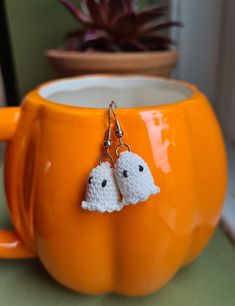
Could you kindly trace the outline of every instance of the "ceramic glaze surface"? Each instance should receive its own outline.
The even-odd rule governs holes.
[[[216,227],[222,208],[226,185],[226,161],[223,140],[217,121],[207,100],[194,86],[185,83],[169,81],[164,81],[166,85],[172,82],[192,93],[181,102],[162,105],[139,106],[135,108],[122,108],[118,110],[118,116],[125,134],[125,141],[131,146],[132,150],[146,161],[154,179],[161,191],[140,205],[129,205],[119,212],[107,213],[90,212],[81,208],[81,204],[84,199],[88,173],[97,165],[106,126],[107,110],[102,108],[91,108],[92,101],[87,102],[88,108],[71,106],[48,102],[46,97],[42,98],[38,92],[47,88],[48,84],[28,94],[20,108],[0,109],[0,140],[8,141],[5,164],[5,183],[10,212],[17,233],[0,231],[0,258],[13,258],[38,256],[45,267],[54,278],[66,286],[82,293],[97,294],[112,292],[133,296],[144,295],[160,288],[184,265],[195,259],[206,245]],[[115,77],[107,76],[111,80],[115,81]]]

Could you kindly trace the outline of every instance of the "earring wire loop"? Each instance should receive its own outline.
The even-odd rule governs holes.
[[[114,161],[112,157],[109,153],[105,153],[105,154],[101,156],[99,160],[99,164],[100,164],[106,160],[110,160],[110,162],[109,162],[111,166],[112,167],[113,167]]]

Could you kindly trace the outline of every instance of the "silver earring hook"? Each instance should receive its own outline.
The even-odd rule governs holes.
[[[111,102],[108,109],[108,121],[109,129],[112,125],[112,111]]]
[[[116,113],[117,107],[116,103],[113,101],[112,101],[109,106],[109,115],[111,118],[111,111],[112,113],[114,118],[115,124],[115,135],[119,140],[119,144],[116,148],[115,152],[117,157],[119,157],[120,156],[119,151],[121,148],[126,147],[129,152],[131,151],[131,149],[129,145],[123,142],[122,138],[124,134],[123,130],[122,129],[119,121],[118,121]]]
[[[117,107],[116,103],[113,101],[112,100],[109,106],[109,112],[111,116],[111,111],[113,115],[115,121],[117,121],[116,111]]]
[[[109,113],[110,117],[112,112],[113,115],[115,124],[115,136],[121,140],[122,142],[121,138],[122,138],[124,134],[119,121],[118,121],[116,113],[117,107],[116,103],[113,101],[112,101],[109,106]]]

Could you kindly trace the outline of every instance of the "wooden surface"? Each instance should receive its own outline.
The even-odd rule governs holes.
[[[5,260],[0,260],[0,306],[32,306],[36,305],[51,306],[75,306],[73,305],[86,306],[92,305],[114,306],[123,305],[148,306],[152,305],[163,306],[233,306],[235,305],[235,256],[234,247],[219,228],[208,246],[201,256],[191,265],[183,269],[163,288],[159,291],[149,296],[140,298],[127,298],[112,294],[95,297],[86,296],[72,292],[56,283],[46,272],[38,260],[13,261]],[[2,182],[0,182],[0,224],[2,228],[11,228],[4,199]],[[0,174],[2,177],[2,168]]]

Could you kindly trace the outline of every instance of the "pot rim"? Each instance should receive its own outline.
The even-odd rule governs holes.
[[[113,60],[113,57],[119,57],[123,60],[124,59],[130,59],[134,57],[137,58],[143,59],[147,57],[151,59],[151,60],[157,57],[162,56],[170,56],[174,55],[178,56],[178,51],[173,49],[171,50],[156,51],[136,52],[88,52],[72,51],[68,51],[57,49],[47,49],[45,53],[46,57],[63,58],[77,58],[81,59],[86,58],[91,58],[91,57],[98,60],[103,60],[105,56],[105,58],[109,58]]]
[[[130,70],[147,69],[163,67],[171,67],[175,65],[177,61],[179,56],[177,50],[156,51],[146,52],[116,52],[112,53],[108,52],[96,52],[92,53],[60,50],[55,49],[51,49],[46,51],[46,55],[49,61],[52,66],[63,67],[67,69],[76,70],[81,70],[94,71],[106,69],[107,70],[118,69],[119,71],[126,70]]]

